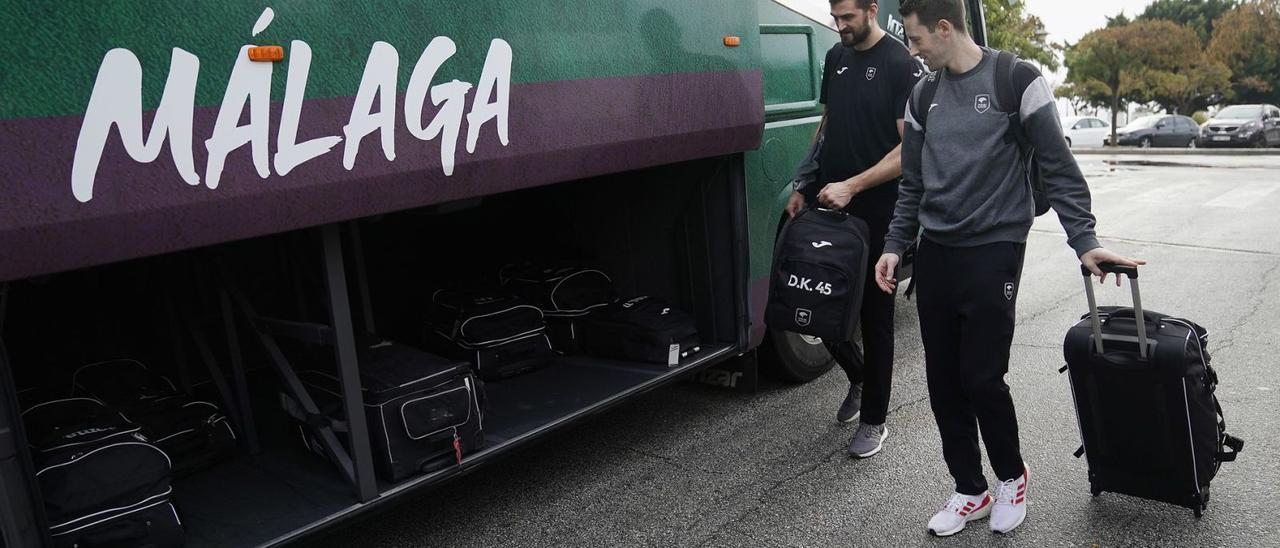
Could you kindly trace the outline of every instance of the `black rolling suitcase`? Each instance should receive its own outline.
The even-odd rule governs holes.
[[[1193,509],[1198,518],[1207,507],[1210,484],[1221,463],[1234,460],[1244,442],[1227,434],[1222,410],[1214,393],[1219,378],[1210,364],[1207,330],[1193,322],[1142,309],[1137,280],[1137,269],[1105,265],[1104,271],[1129,276],[1135,306],[1097,308],[1089,271],[1082,267],[1090,311],[1067,332],[1063,348],[1083,444],[1076,456],[1086,455],[1092,495],[1115,492],[1169,503]]]
[[[543,311],[548,336],[554,349],[564,353],[576,353],[580,351],[578,331],[582,318],[616,300],[615,290],[611,280],[603,271],[575,266],[542,266],[526,263],[504,267],[499,276],[502,287],[507,291],[538,307]]]
[[[580,343],[585,353],[596,356],[659,364],[673,367],[701,350],[698,330],[691,316],[660,299],[647,296],[640,296],[617,301],[584,318],[580,325]]]
[[[377,472],[388,481],[397,482],[416,474],[460,463],[463,457],[483,447],[483,390],[471,374],[469,364],[440,357],[390,341],[373,341],[358,347],[357,353],[366,419]],[[298,374],[327,420],[339,418],[342,412],[340,379],[328,371],[308,370]],[[310,422],[300,405],[283,395],[286,411],[300,422],[299,427],[308,448],[322,455],[327,454],[303,423]]]
[[[22,414],[54,545],[60,547],[174,547],[183,545],[183,528],[171,501],[170,460],[162,450],[150,443],[138,427],[99,401],[89,398],[68,398],[34,405]]]
[[[180,477],[206,468],[231,457],[235,449],[236,435],[229,421],[216,404],[194,399],[182,392],[165,376],[154,372],[136,360],[118,359],[81,366],[73,375],[74,394],[93,397],[117,409],[132,422],[139,425],[150,440],[173,459],[173,475]]]
[[[830,341],[847,340],[856,329],[866,278],[869,248],[869,229],[864,221],[842,212],[822,209],[804,209],[786,224],[779,235],[774,254],[774,262],[765,319],[769,328],[819,337]]]
[[[427,341],[430,347],[443,355],[472,363],[481,378],[487,381],[512,377],[532,371],[546,365],[554,355],[546,330],[546,324],[541,310],[520,298],[502,296],[480,295],[444,290],[434,292],[428,316]]]

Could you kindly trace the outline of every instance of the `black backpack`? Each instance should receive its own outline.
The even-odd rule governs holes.
[[[867,276],[870,245],[869,229],[863,220],[840,211],[820,209],[804,209],[786,223],[778,237],[774,253],[774,262],[764,322],[772,329],[808,335],[832,341],[848,340],[857,326]]]
[[[1002,108],[1008,109],[1008,128],[1004,137],[1005,143],[1017,145],[1026,170],[1026,178],[1031,189],[1035,207],[1035,215],[1039,216],[1049,211],[1050,207],[1042,170],[1034,147],[1027,136],[1020,119],[1021,96],[1015,91],[1014,70],[1019,59],[1013,53],[998,51],[996,63],[996,90],[997,100]],[[931,105],[939,85],[939,71],[935,71],[926,78],[917,105]],[[917,120],[923,128],[926,124],[929,110],[916,108]]]

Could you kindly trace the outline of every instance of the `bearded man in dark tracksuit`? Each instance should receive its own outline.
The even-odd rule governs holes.
[[[955,492],[929,521],[928,530],[939,537],[958,533],[968,521],[989,517],[992,532],[1008,533],[1025,520],[1029,471],[1020,453],[1017,420],[1006,381],[1015,322],[1015,306],[1025,247],[1036,209],[1017,142],[1004,139],[1014,110],[1037,154],[1050,203],[1081,263],[1103,278],[1099,262],[1135,266],[1144,262],[1123,257],[1098,245],[1088,186],[1062,136],[1052,91],[1035,67],[1022,61],[1013,66],[1012,81],[1020,105],[998,105],[996,65],[997,52],[979,47],[966,32],[963,0],[905,0],[900,9],[912,48],[935,71],[917,86],[908,105],[902,155],[904,177],[883,254],[876,266],[876,282],[886,294],[895,290],[894,270],[901,254],[923,227],[914,273],[930,400],[942,441],[944,459],[956,483]],[[989,495],[978,444],[980,431],[997,480],[994,496]],[[937,91],[928,105],[920,101],[920,93],[929,82],[937,82]]]
[[[897,196],[897,182],[901,173],[900,153],[904,106],[911,90],[924,71],[922,65],[912,57],[904,45],[879,27],[877,17],[879,6],[875,0],[830,0],[832,12],[841,34],[841,41],[826,54],[820,100],[826,107],[817,142],[817,184],[808,182],[803,165],[787,210],[792,215],[807,202],[843,210],[864,220],[870,229],[871,244],[866,271],[869,287],[874,278],[874,261],[879,257]],[[894,296],[868,290],[864,296],[860,316],[865,354],[851,341],[826,342],[828,349],[847,374],[851,387],[837,414],[838,422],[861,420],[848,449],[851,456],[866,458],[879,452],[887,435],[886,421],[891,389],[894,336]]]

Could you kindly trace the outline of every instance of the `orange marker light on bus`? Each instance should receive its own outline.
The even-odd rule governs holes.
[[[255,46],[248,49],[248,56],[251,61],[262,62],[278,62],[284,60],[284,50],[282,46]]]
[[[736,47],[740,46],[741,42],[740,37],[736,36],[726,36],[723,40],[724,45],[727,47]]]

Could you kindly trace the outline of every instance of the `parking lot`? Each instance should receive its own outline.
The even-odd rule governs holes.
[[[1197,521],[1188,510],[1111,494],[1090,498],[1084,461],[1071,457],[1079,442],[1067,379],[1059,374],[1062,334],[1086,309],[1077,263],[1053,214],[1038,219],[1029,240],[1009,382],[1019,413],[1023,450],[1031,471],[1028,522],[1008,537],[994,537],[981,522],[949,540],[928,537],[924,524],[951,491],[925,389],[923,358],[913,301],[899,299],[896,367],[885,451],[864,462],[847,458],[845,447],[856,426],[836,424],[833,416],[848,384],[837,370],[805,386],[764,381],[756,394],[741,394],[684,382],[658,390],[395,508],[347,525],[317,541],[321,546],[598,546],[621,545],[700,546],[887,546],[919,545],[1100,546],[1280,546],[1280,367],[1280,155],[1082,155],[1078,158],[1091,185],[1101,241],[1120,252],[1149,260],[1141,279],[1146,308],[1193,319],[1211,330],[1210,349],[1222,383],[1218,390],[1231,432],[1247,441],[1239,462],[1223,465],[1206,515]],[[1109,286],[1099,294],[1103,303],[1128,302],[1128,291]]]

